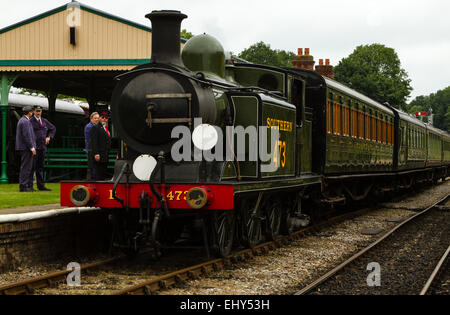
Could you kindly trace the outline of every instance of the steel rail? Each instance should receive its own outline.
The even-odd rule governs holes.
[[[198,277],[202,274],[206,274],[210,272],[219,270],[225,265],[230,263],[249,259],[255,256],[264,254],[283,245],[296,240],[303,236],[321,229],[324,227],[368,213],[374,210],[372,207],[359,210],[332,217],[324,221],[308,227],[303,228],[288,235],[284,236],[279,236],[276,240],[260,244],[252,248],[245,249],[232,254],[225,258],[216,259],[164,275],[157,278],[148,280],[139,284],[133,286],[113,293],[113,295],[130,294],[153,294],[160,290],[166,289],[173,285],[189,279],[194,279]],[[0,295],[32,294],[34,290],[47,287],[64,280],[66,276],[75,270],[64,270],[18,282],[0,286]],[[81,270],[93,269],[125,258],[127,256],[124,255],[81,266]],[[144,251],[141,254],[148,252]]]
[[[244,249],[231,254],[225,258],[214,259],[207,262],[186,268],[152,279],[148,280],[113,293],[111,295],[149,295],[154,294],[159,291],[167,289],[177,284],[193,279],[197,279],[202,275],[206,275],[212,272],[222,270],[224,266],[233,262],[245,261],[256,256],[265,254],[272,250],[278,248],[307,234],[327,226],[344,220],[353,218],[369,212],[374,209],[364,208],[364,209],[333,217],[323,222],[307,227],[301,229],[285,236],[280,236],[275,240],[256,245],[252,248]]]
[[[418,217],[426,213],[440,204],[445,202],[449,199],[450,195],[448,195],[442,199],[431,206],[420,212],[412,216],[386,233],[380,238],[351,257],[319,278],[305,287],[301,290],[295,293],[294,295],[303,295],[309,292],[333,276],[338,272],[351,263],[372,249],[391,235],[403,226],[411,222]]]
[[[448,257],[450,252],[450,246],[449,246],[436,266],[430,277],[424,286],[420,293],[420,295],[426,295],[429,290],[430,287],[435,279],[437,275],[441,269],[444,263]]]
[[[145,287],[150,287],[151,291],[143,292],[143,294],[150,294],[154,292],[165,288],[184,279],[197,277],[202,273],[206,273],[212,270],[219,270],[221,266],[231,261],[244,260],[267,252],[275,247],[279,247],[284,243],[294,240],[327,224],[331,224],[335,221],[342,220],[357,216],[369,211],[369,208],[360,210],[331,218],[327,221],[319,224],[304,228],[287,236],[283,236],[271,242],[260,244],[251,249],[245,249],[237,253],[235,253],[223,259],[217,259],[198,265],[165,275],[154,280],[149,280],[140,285],[146,291]],[[48,274],[4,285],[0,285],[0,295],[9,295],[32,294],[36,290],[48,287],[64,281],[69,274],[76,269],[52,272]],[[119,256],[80,266],[80,270],[91,270],[126,258],[126,255]],[[144,254],[150,252],[150,250],[145,250],[139,254]],[[125,290],[123,290],[118,293],[123,294],[129,293]],[[134,291],[139,291],[138,285],[136,285]],[[158,283],[158,285],[152,284],[154,282]]]
[[[32,294],[35,290],[45,288],[57,283],[65,280],[67,276],[76,269],[72,269],[70,270],[66,270],[54,272],[48,274],[17,282],[0,286],[0,295],[13,295],[28,294]],[[125,255],[114,257],[100,261],[84,265],[79,268],[85,271],[89,269],[94,269],[99,267],[105,265],[118,261],[125,258]]]

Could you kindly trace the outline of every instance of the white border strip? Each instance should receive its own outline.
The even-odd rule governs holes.
[[[78,214],[96,211],[100,211],[101,208],[77,207],[79,208],[68,208],[53,210],[35,212],[16,214],[12,214],[0,215],[0,224],[11,223],[20,223],[29,221],[36,220],[51,218],[64,215],[73,214]]]

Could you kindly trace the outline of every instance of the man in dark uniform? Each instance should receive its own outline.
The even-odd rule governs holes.
[[[107,171],[108,159],[108,155],[111,145],[111,136],[107,126],[108,121],[109,117],[107,112],[102,112],[100,115],[100,122],[96,125],[92,126],[90,130],[89,145],[89,152],[92,156],[93,165],[95,170],[95,179],[100,180],[105,180]]]
[[[42,117],[42,106],[34,106],[34,116],[30,119],[36,138],[36,149],[37,153],[34,159],[32,175],[36,173],[37,186],[39,190],[44,191],[52,191],[47,188],[46,189],[43,175],[44,167],[44,162],[47,149],[47,146],[54,137],[56,133],[56,127],[52,124],[46,119]]]
[[[90,122],[86,125],[84,130],[85,140],[85,150],[87,155],[88,163],[87,176],[87,180],[91,180],[93,177],[95,180],[95,171],[93,167],[93,160],[92,162],[93,156],[89,152],[89,145],[90,131],[93,126],[98,124],[100,119],[99,113],[95,112],[90,115]]]
[[[20,152],[21,159],[21,163],[19,179],[19,184],[20,192],[30,192],[34,191],[33,188],[32,175],[33,161],[33,157],[37,155],[36,148],[36,141],[34,131],[30,119],[33,114],[33,109],[30,105],[23,108],[24,116],[20,119],[17,126],[16,135],[16,151]]]

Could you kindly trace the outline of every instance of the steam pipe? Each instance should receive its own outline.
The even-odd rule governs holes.
[[[121,204],[124,209],[125,207],[124,200],[116,195],[116,190],[117,186],[125,172],[126,171],[128,170],[128,165],[126,162],[122,167],[122,168],[117,179],[114,184],[112,192],[112,198],[117,201]]]

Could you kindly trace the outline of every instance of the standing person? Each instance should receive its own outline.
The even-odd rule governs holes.
[[[90,132],[91,128],[99,123],[99,117],[100,119],[99,113],[95,112],[90,115],[90,122],[86,125],[84,130],[85,142],[85,149],[87,156],[88,161],[87,178],[89,181],[91,178],[95,178],[95,173],[93,165],[93,157],[90,153],[89,150],[89,146]]]
[[[99,123],[91,128],[90,133],[89,145],[90,153],[93,158],[95,173],[95,179],[100,180],[105,180],[106,176],[108,161],[108,155],[111,145],[111,136],[107,126],[108,121],[109,117],[107,112],[102,112],[100,115],[100,123]]]
[[[35,157],[34,156],[33,169],[31,174],[31,178],[35,172],[36,174],[37,186],[38,190],[43,191],[51,191],[51,189],[46,188],[43,175],[44,167],[45,156],[47,151],[47,147],[50,142],[54,137],[56,133],[56,127],[46,119],[42,117],[42,106],[34,106],[34,116],[30,120],[31,124],[32,124],[36,139],[36,149],[37,153]]]
[[[36,140],[33,128],[30,119],[33,114],[33,109],[30,105],[23,108],[24,116],[20,119],[17,126],[16,135],[16,151],[20,152],[21,159],[21,163],[19,179],[19,186],[20,192],[30,192],[34,191],[33,188],[32,175],[33,161],[33,157],[37,155],[36,148]]]

